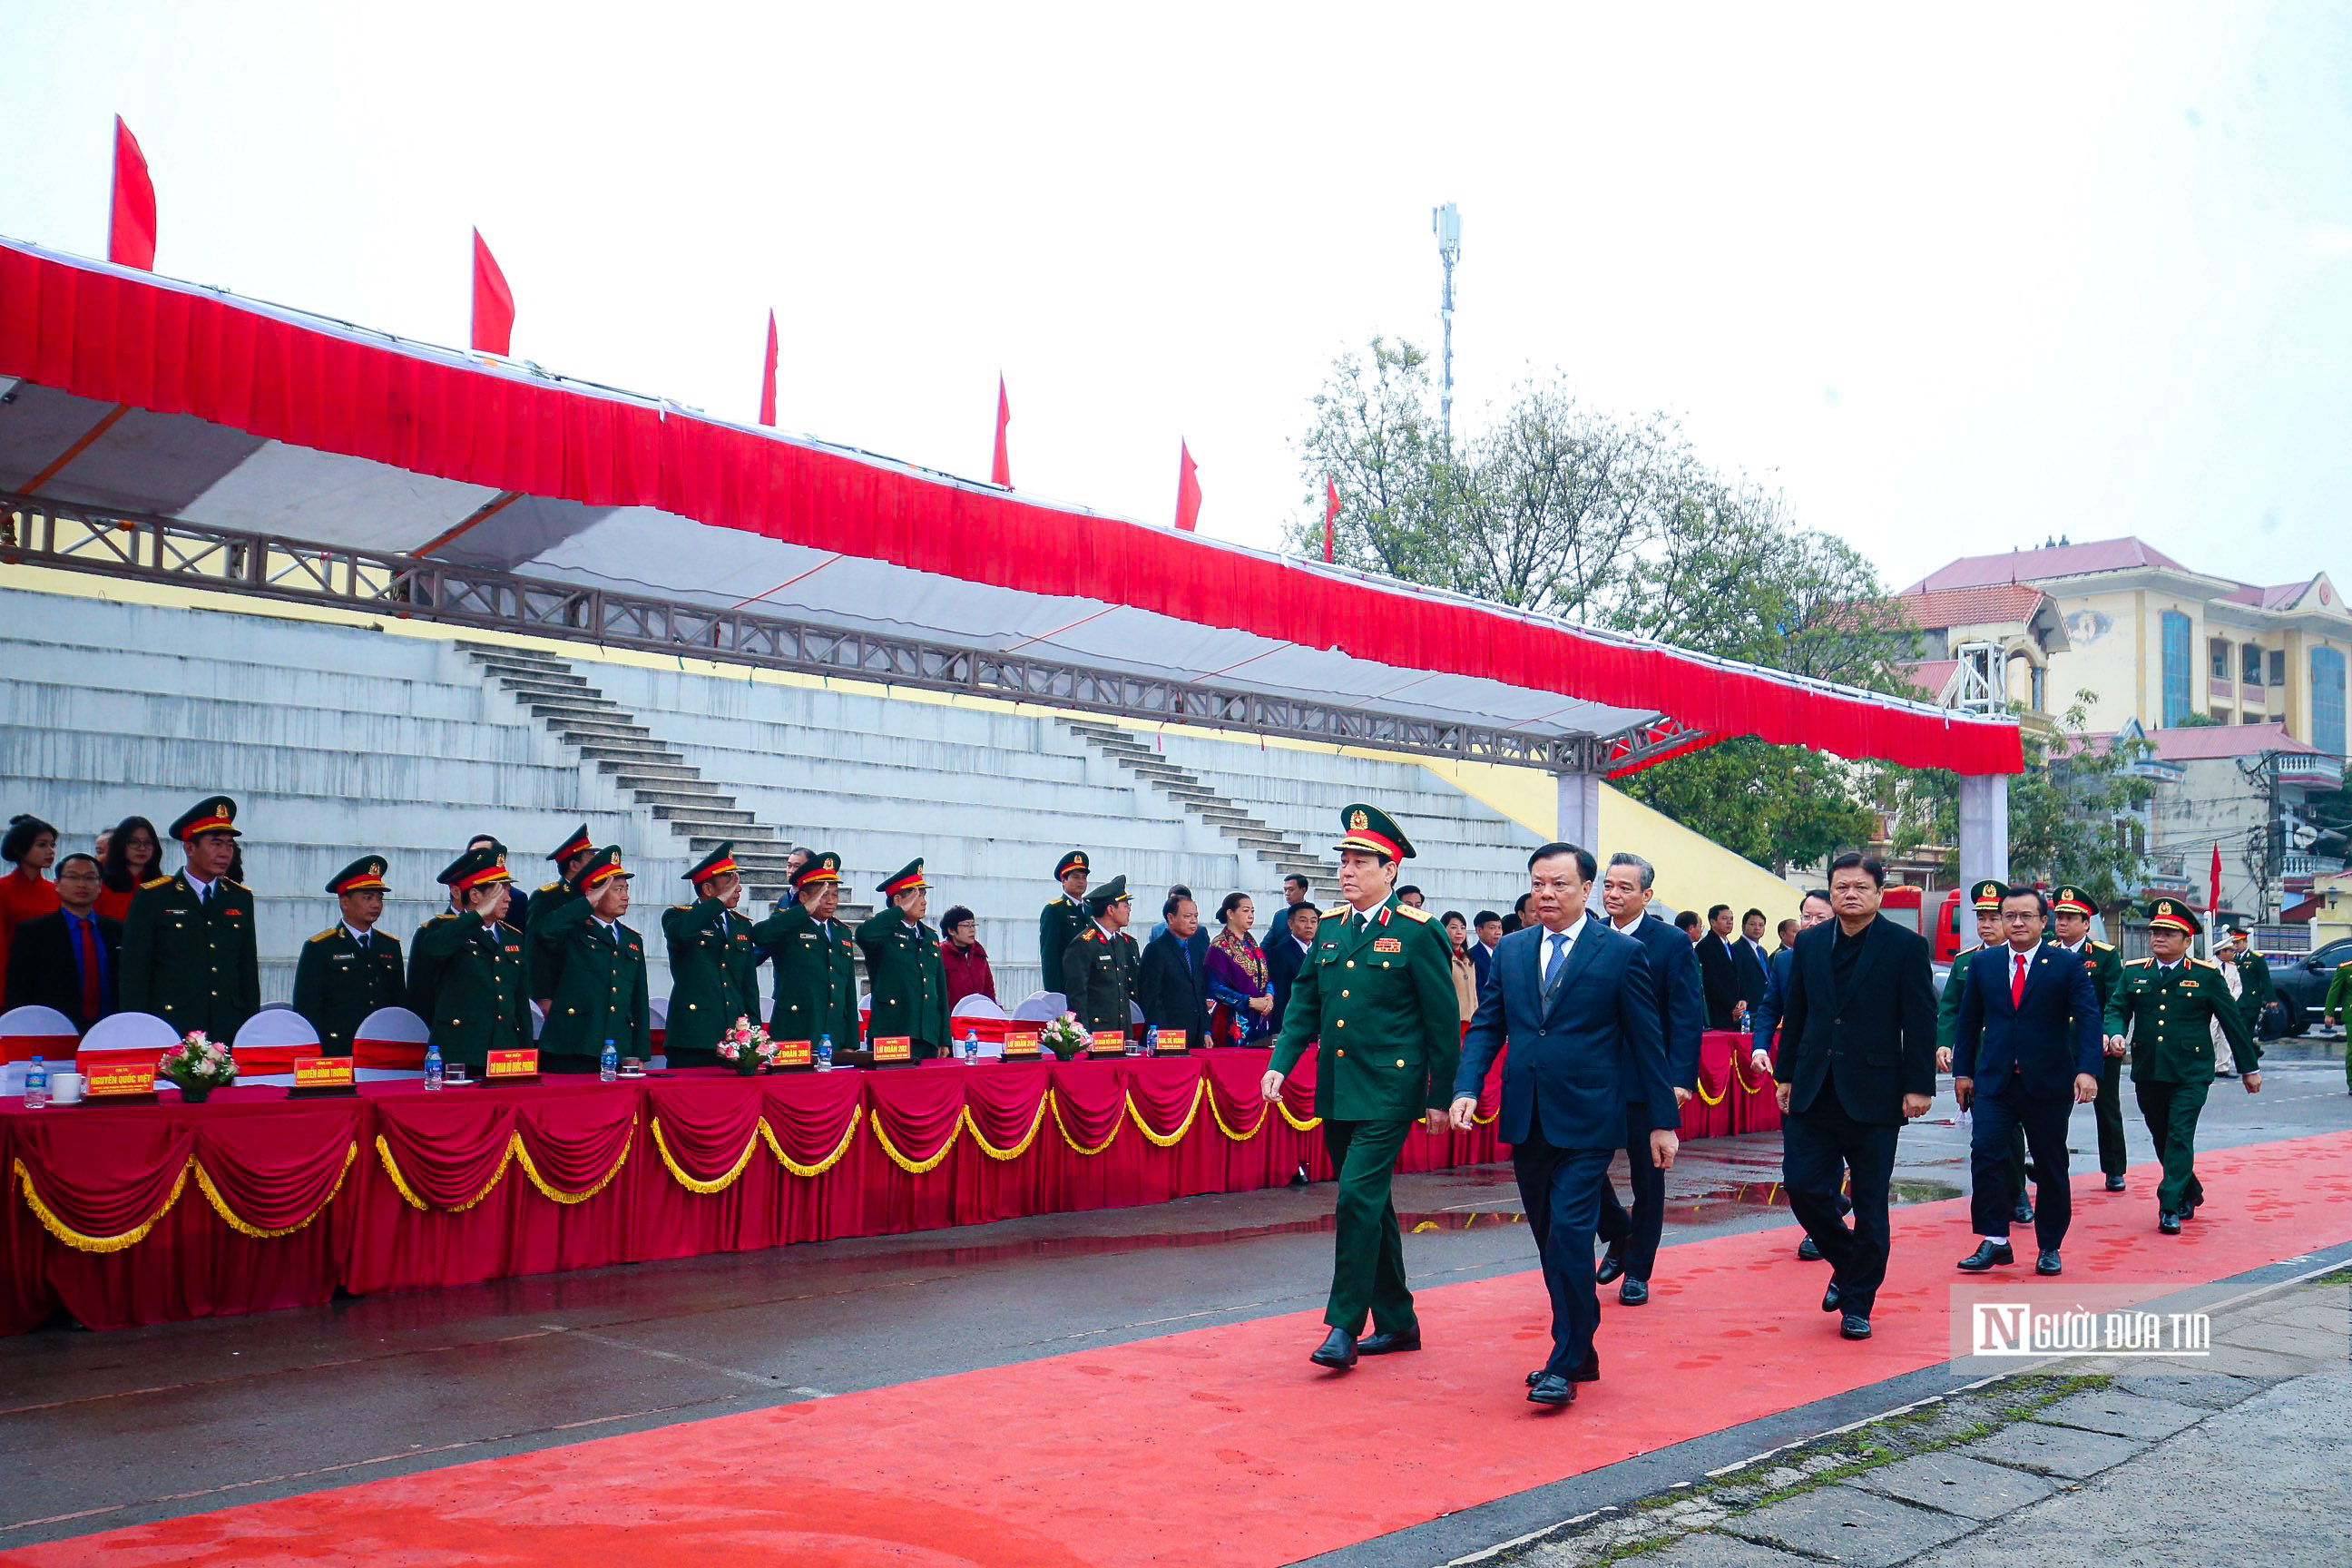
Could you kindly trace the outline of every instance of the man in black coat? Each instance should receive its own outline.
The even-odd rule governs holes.
[[[1193,938],[1200,927],[1198,905],[1191,896],[1171,895],[1163,908],[1164,929],[1147,944],[1140,962],[1135,999],[1143,1013],[1145,1026],[1182,1033],[1185,1049],[1197,1049],[1203,1044],[1207,1027],[1204,963],[1195,956]]]
[[[1264,947],[1273,1006],[1267,1019],[1275,1035],[1278,1037],[1292,988],[1307,952],[1311,952],[1321,912],[1311,901],[1286,906],[1278,927],[1270,932]]]
[[[1736,1028],[1742,1000],[1738,967],[1729,944],[1733,925],[1730,906],[1718,903],[1708,911],[1706,933],[1697,940],[1696,950],[1700,968],[1708,1030],[1728,1030]]]
[[[1890,1243],[1888,1190],[1902,1124],[1927,1111],[1935,1087],[1936,1012],[1927,942],[1919,935],[1879,916],[1885,868],[1879,860],[1849,851],[1832,862],[1831,894],[1836,918],[1798,937],[1785,999],[1775,1072],[1783,1120],[1784,1180],[1793,1211],[1834,1272],[1822,1310],[1842,1314],[1841,1333],[1849,1340],[1871,1337],[1870,1313],[1885,1274]],[[1839,1215],[1840,1184],[1851,1172],[1852,1228]]]
[[[1761,942],[1767,920],[1761,911],[1751,908],[1741,917],[1741,936],[1730,942],[1741,999],[1748,1018],[1752,1020],[1764,997],[1767,985],[1767,953]]]
[[[16,930],[9,950],[5,1007],[47,1006],[65,1015],[81,1033],[117,1009],[117,982],[122,931],[121,923],[96,914],[95,906],[103,885],[99,862],[88,854],[68,854],[57,863],[56,886],[60,906],[58,911],[26,921]]]
[[[1621,851],[1611,858],[1601,885],[1602,904],[1611,928],[1642,943],[1649,961],[1661,1018],[1675,1122],[1696,1087],[1704,1011],[1699,972],[1687,937],[1650,912],[1654,871],[1649,861]],[[1664,1173],[1649,1157],[1649,1135],[1656,1124],[1645,1101],[1632,1099],[1626,1107],[1626,1141],[1633,1202],[1630,1213],[1618,1202],[1612,1183],[1603,1184],[1596,1231],[1606,1247],[1595,1279],[1602,1286],[1621,1278],[1619,1300],[1629,1307],[1645,1303],[1662,1235],[1664,1194]]]

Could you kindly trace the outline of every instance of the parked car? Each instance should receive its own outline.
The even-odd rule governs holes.
[[[2285,1034],[2297,1036],[2319,1020],[2325,997],[2338,965],[2352,962],[2352,937],[2332,942],[2298,962],[2279,961],[2272,968],[2273,984],[2285,1016],[2281,1025]]]

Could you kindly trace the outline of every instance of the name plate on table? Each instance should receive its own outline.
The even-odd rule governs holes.
[[[776,1052],[770,1064],[771,1070],[812,1070],[814,1067],[814,1047],[809,1040],[774,1040]]]
[[[1127,1041],[1125,1031],[1116,1030],[1094,1031],[1090,1037],[1088,1055],[1097,1057],[1124,1055]]]
[[[298,1058],[294,1063],[294,1080],[289,1094],[297,1097],[348,1095],[356,1093],[354,1059],[348,1057],[324,1057]]]
[[[154,1097],[157,1086],[157,1072],[153,1063],[120,1063],[109,1065],[94,1065],[85,1068],[84,1097],[88,1100],[137,1096]]]
[[[488,1052],[482,1076],[487,1080],[508,1080],[533,1079],[539,1076],[539,1053],[535,1048],[494,1050]]]
[[[1187,1036],[1181,1030],[1163,1029],[1158,1033],[1155,1049],[1158,1055],[1176,1055],[1188,1054]]]
[[[1003,1041],[1003,1059],[1006,1061],[1035,1061],[1041,1057],[1040,1035],[1035,1032],[1007,1033]]]
[[[909,1066],[912,1061],[910,1037],[877,1037],[868,1042],[875,1067]]]

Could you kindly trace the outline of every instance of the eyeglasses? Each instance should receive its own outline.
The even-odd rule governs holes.
[[[59,873],[56,879],[59,883],[72,882],[77,883],[98,883],[102,879],[98,872],[78,868]]]

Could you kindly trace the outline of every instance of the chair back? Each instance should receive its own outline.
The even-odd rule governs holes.
[[[79,1035],[70,1018],[58,1010],[43,1006],[23,1006],[0,1013],[0,1094],[21,1095],[31,1057],[39,1055],[49,1064],[63,1064],[77,1055]]]
[[[1041,990],[1033,993],[1017,1004],[1011,1016],[1013,1019],[1027,1022],[1045,1022],[1058,1017],[1068,1009],[1066,994]]]
[[[364,1078],[371,1069],[413,1072],[422,1070],[429,1032],[426,1023],[411,1009],[395,1005],[377,1008],[367,1016],[354,1030],[352,1055],[359,1074]]]

